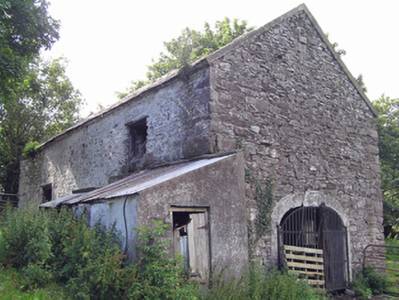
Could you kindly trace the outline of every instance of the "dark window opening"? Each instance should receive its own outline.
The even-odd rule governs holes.
[[[183,256],[183,260],[190,271],[190,277],[196,277],[198,282],[204,282],[209,275],[210,265],[209,240],[209,229],[208,216],[206,208],[176,208],[177,211],[172,211],[173,223],[173,243],[174,253],[178,253]]]
[[[50,184],[48,184],[42,187],[43,196],[42,199],[42,203],[44,203],[52,200],[52,185]]]
[[[146,152],[147,132],[147,128],[146,119],[141,120],[130,125],[129,124],[130,138],[130,151],[131,157],[136,157],[143,156]]]
[[[127,124],[129,131],[129,171],[135,171],[140,168],[140,162],[142,158],[143,158],[147,151],[146,145],[147,143],[147,129],[148,131],[147,123],[147,119],[145,118],[135,122]]]

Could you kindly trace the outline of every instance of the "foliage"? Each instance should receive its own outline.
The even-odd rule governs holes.
[[[184,80],[187,75],[187,73],[190,68],[190,63],[194,61],[210,54],[221,48],[243,34],[251,31],[254,27],[248,27],[245,20],[240,23],[236,18],[232,22],[227,17],[222,21],[216,21],[213,31],[208,23],[205,23],[203,31],[199,31],[193,30],[188,27],[184,29],[179,37],[168,42],[164,42],[167,53],[160,52],[160,58],[150,66],[147,66],[148,70],[145,80],[132,81],[130,86],[125,93],[117,93],[118,97],[122,98],[136,90],[152,82],[156,79],[161,77],[174,69],[180,69],[180,74]]]
[[[128,293],[128,298],[140,299],[144,298],[153,299],[187,299],[195,297],[197,293],[196,289],[191,285],[187,281],[184,277],[184,272],[182,268],[182,261],[179,259],[172,259],[169,255],[166,247],[171,246],[171,242],[163,237],[168,226],[159,221],[152,222],[154,229],[145,225],[140,228],[136,228],[140,243],[136,246],[140,252],[140,260],[138,263],[139,269],[137,275],[137,281],[134,287]]]
[[[399,244],[399,240],[395,237],[388,236],[385,240],[386,246],[393,246],[398,248],[388,247],[386,249],[386,289],[388,293],[390,292],[399,293]]]
[[[55,284],[65,288],[66,295],[77,299],[187,299],[197,294],[197,290],[186,282],[178,260],[170,259],[164,246],[166,241],[160,237],[165,234],[166,226],[159,222],[154,223],[155,229],[144,226],[138,230],[138,237],[140,241],[138,247],[142,252],[140,261],[136,263],[124,264],[125,257],[118,244],[119,240],[114,229],[107,230],[98,224],[91,228],[86,225],[85,221],[76,217],[73,212],[62,209],[59,213],[55,210],[37,212],[37,209],[16,209],[9,207],[0,214],[0,264],[14,269],[23,280],[19,281],[17,288],[11,286],[10,290],[23,290],[46,288]]]
[[[34,288],[30,286],[22,274],[11,268],[4,268],[0,267],[0,294],[2,300],[12,300],[16,299],[27,300],[36,300],[67,299],[67,292],[65,288],[59,285],[54,284],[48,285],[43,288]]]
[[[363,92],[367,93],[367,87],[366,87],[363,79],[363,75],[361,74],[359,74],[357,78],[356,79],[356,80],[358,83]]]
[[[384,226],[394,226],[398,225],[399,213],[399,128],[399,99],[393,99],[384,95],[383,94],[380,98],[373,102],[374,107],[378,110],[379,115],[377,121],[377,128],[379,136],[379,153],[381,168],[381,187],[383,192],[384,202]]]
[[[254,230],[252,224],[250,224],[248,229],[249,233],[248,237],[250,250],[254,247],[261,237],[265,235],[267,231],[270,227],[270,216],[273,207],[274,193],[275,184],[273,178],[268,178],[263,187],[261,182],[254,177],[251,170],[247,169],[246,172],[246,181],[251,184],[254,190],[254,197],[257,206],[258,212],[254,221]]]
[[[98,299],[109,299],[110,295],[117,294],[119,287],[118,282],[121,278],[123,273],[121,268],[123,255],[116,243],[117,239],[114,230],[107,231],[98,225],[93,228],[88,227],[84,221],[76,218],[72,212],[62,209],[59,213],[55,210],[38,212],[34,209],[16,209],[8,207],[0,216],[0,264],[17,269],[25,279],[23,290],[32,287],[41,287],[56,283],[66,286],[70,294],[79,299],[91,298]]]
[[[171,259],[167,251],[171,244],[165,237],[167,226],[160,221],[136,229],[139,242],[137,246],[141,258],[137,263],[124,264],[124,257],[120,249],[116,246],[118,239],[113,229],[106,230],[98,225],[88,228],[84,221],[65,209],[58,212],[54,210],[39,212],[33,209],[15,209],[8,207],[0,216],[0,291],[3,299],[49,299],[53,296],[58,299],[237,299],[324,299],[323,294],[307,285],[305,281],[299,280],[296,276],[274,270],[267,271],[259,265],[250,264],[248,272],[238,279],[230,276],[225,276],[224,271],[213,275],[211,282],[205,293],[201,294],[197,286],[189,282],[182,268],[180,259]]]
[[[32,141],[34,142],[28,142],[23,150],[22,154],[24,158],[34,157],[35,154],[38,149],[39,149],[40,145],[37,141]]]
[[[364,270],[359,270],[356,275],[352,283],[354,291],[355,291],[356,295],[360,297],[365,299],[369,298],[373,295],[377,295],[382,294],[386,284],[384,276],[378,273],[371,267],[367,266]]]
[[[79,93],[75,91],[65,74],[65,62],[61,59],[45,62],[37,58],[42,49],[50,49],[54,42],[59,39],[59,22],[53,19],[47,12],[49,4],[46,0],[0,0],[0,154],[0,192],[16,194],[18,190],[19,170],[19,160],[26,143],[32,141],[42,142],[45,138],[53,135],[68,127],[76,121],[81,101]]]
[[[338,56],[341,57],[346,55],[346,50],[342,49],[338,49],[339,45],[337,42],[331,42],[330,41],[331,45]],[[327,40],[329,37],[329,33],[326,33]]]
[[[267,270],[264,267],[251,263],[248,272],[238,280],[233,277],[225,276],[224,271],[212,277],[211,286],[208,292],[204,295],[203,299],[268,299],[272,300],[276,299],[325,299],[323,293],[309,286],[306,281],[300,279],[296,276],[285,271],[279,271],[275,269]]]
[[[27,143],[35,141],[42,142],[47,139],[72,125],[78,120],[80,108],[83,103],[79,91],[75,90],[65,74],[66,59],[61,58],[50,61],[43,61],[37,58],[32,62],[22,80],[16,84],[13,91],[0,99],[0,190],[10,193],[18,193],[19,163],[24,148]]]
[[[25,72],[27,65],[34,56],[38,55],[41,49],[49,49],[55,41],[59,39],[59,22],[50,17],[47,11],[49,3],[45,0],[0,0],[0,96],[13,89],[15,83]]]

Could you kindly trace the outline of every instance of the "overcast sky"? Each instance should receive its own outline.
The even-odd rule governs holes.
[[[97,110],[97,103],[107,106],[117,101],[115,91],[125,91],[131,80],[145,78],[146,66],[151,64],[153,59],[157,59],[159,52],[164,51],[163,42],[179,36],[184,27],[201,30],[205,21],[212,25],[218,20],[222,20],[226,17],[247,20],[250,26],[260,27],[301,4],[305,3],[325,33],[329,33],[330,42],[339,42],[339,48],[345,49],[347,53],[343,60],[354,77],[362,73],[368,90],[367,96],[372,101],[384,94],[394,98],[399,98],[399,87],[397,73],[399,69],[398,47],[399,43],[399,27],[398,23],[399,1],[395,0],[364,1],[352,0],[324,0],[306,1],[284,0],[240,0],[201,0],[197,1],[183,0],[155,0],[151,1],[121,0],[50,0],[50,14],[61,21],[60,39],[46,55],[54,58],[64,55],[69,61],[67,73],[75,88],[80,90],[87,103],[84,113]]]

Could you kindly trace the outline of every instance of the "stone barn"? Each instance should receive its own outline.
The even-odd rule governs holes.
[[[82,121],[42,144],[35,156],[22,162],[20,181],[20,206],[34,201],[44,207],[68,205],[80,213],[84,211],[91,225],[99,221],[106,225],[116,222],[130,258],[134,260],[136,236],[132,229],[158,219],[169,225],[169,236],[174,245],[170,253],[179,252],[185,256],[193,275],[205,281],[210,270],[230,265],[238,273],[244,269],[250,258],[268,266],[280,264],[284,258],[283,247],[290,246],[323,250],[326,286],[329,290],[340,289],[348,281],[353,270],[362,260],[362,251],[367,244],[383,244],[383,219],[375,109],[343,63],[306,7],[302,5],[264,26],[238,38],[228,45],[193,64],[186,78],[182,78],[177,70],[138,90],[112,106]]]

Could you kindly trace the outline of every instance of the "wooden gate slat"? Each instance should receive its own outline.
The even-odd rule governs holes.
[[[286,264],[290,273],[297,273],[305,276],[307,280],[309,285],[321,288],[325,288],[324,264],[323,263],[323,250],[317,249],[284,245],[284,252]]]

